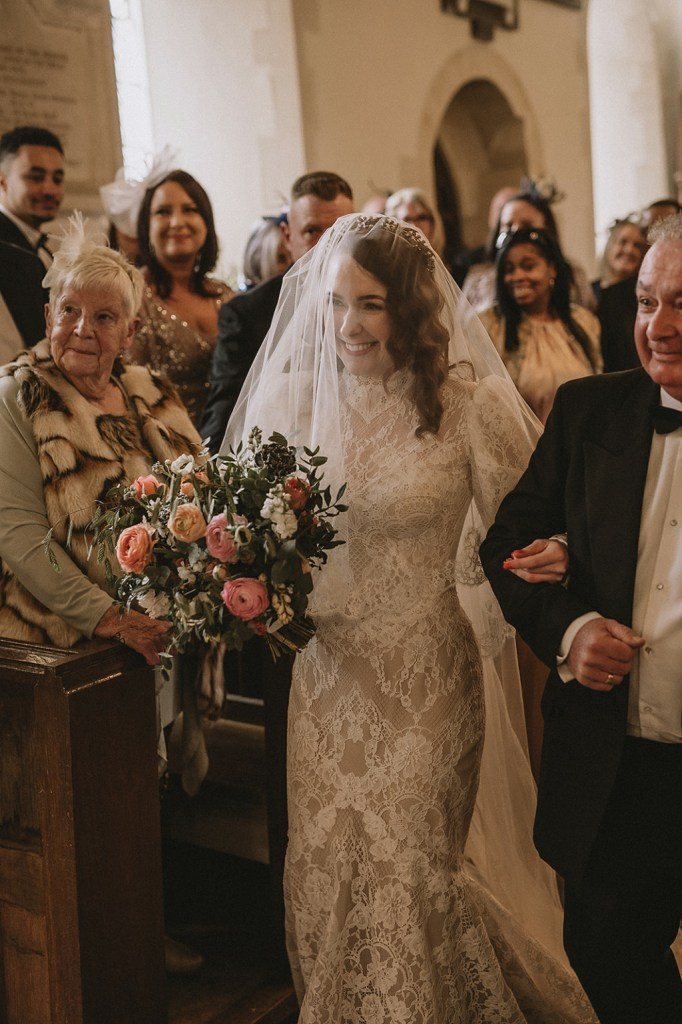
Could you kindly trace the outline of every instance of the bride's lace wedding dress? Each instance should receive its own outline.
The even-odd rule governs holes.
[[[595,1019],[572,973],[524,930],[522,923],[489,892],[482,872],[467,868],[465,850],[477,793],[485,720],[481,659],[472,627],[458,605],[456,555],[472,495],[484,523],[491,520],[503,496],[516,481],[530,453],[505,413],[504,382],[491,380],[476,385],[451,376],[444,389],[445,410],[439,436],[415,437],[416,416],[405,371],[393,374],[386,386],[377,378],[341,376],[343,446],[349,499],[348,546],[351,582],[335,610],[329,603],[316,616],[318,634],[296,661],[289,714],[288,769],[290,834],[285,880],[289,953],[301,1007],[300,1024],[499,1024],[585,1022]],[[517,852],[510,847],[505,853],[512,863]]]

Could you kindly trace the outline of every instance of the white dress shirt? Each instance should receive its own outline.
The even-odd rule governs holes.
[[[627,734],[666,743],[682,743],[682,427],[667,434],[653,434],[643,499],[633,603],[632,629],[646,640],[645,646],[635,653],[630,678]],[[599,616],[595,611],[578,618],[566,629],[557,661],[559,674],[564,681],[574,678],[566,662],[573,638],[584,623]],[[661,390],[661,404],[682,411],[682,404]]]

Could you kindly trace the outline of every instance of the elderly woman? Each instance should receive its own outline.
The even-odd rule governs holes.
[[[79,221],[75,221],[44,281],[51,291],[46,311],[47,337],[0,370],[0,636],[69,647],[83,637],[114,638],[142,654],[150,665],[158,665],[160,652],[167,646],[168,621],[154,620],[133,609],[122,612],[108,591],[102,565],[88,555],[88,523],[112,484],[148,474],[154,462],[197,450],[200,441],[181,402],[167,382],[143,366],[123,366],[121,358],[130,348],[138,321],[135,315],[143,288],[143,277],[119,252],[87,240]],[[166,937],[166,962],[169,970],[185,973],[200,966],[203,958]],[[45,557],[44,544],[48,530],[54,531],[52,549],[61,572],[54,572]]]
[[[142,654],[151,666],[158,663],[168,625],[131,609],[122,615],[105,585],[103,566],[88,556],[87,523],[112,484],[148,473],[153,462],[194,450],[199,440],[181,403],[167,383],[141,366],[122,367],[121,358],[132,345],[143,282],[140,273],[114,250],[87,242],[81,232],[80,239],[67,239],[45,280],[50,289],[45,339],[0,370],[0,553],[2,577],[0,600],[0,635],[69,647],[82,637],[116,638]],[[43,544],[50,528],[56,541],[52,546],[61,572],[53,572],[46,559]],[[67,551],[69,524],[73,531]]]

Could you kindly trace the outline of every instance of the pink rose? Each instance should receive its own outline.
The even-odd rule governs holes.
[[[154,492],[162,486],[155,476],[150,474],[146,476],[141,476],[135,479],[133,486],[135,488],[136,496],[138,499],[145,495],[156,493]]]
[[[140,573],[151,562],[154,543],[153,533],[151,528],[148,524],[142,523],[125,528],[119,536],[116,546],[116,555],[122,570],[129,572]]]
[[[200,509],[194,504],[179,505],[169,522],[168,527],[173,536],[182,542],[191,543],[203,537],[206,532],[206,522]]]
[[[213,517],[206,528],[206,547],[211,556],[225,563],[233,563],[238,560],[237,547],[232,532],[228,529],[227,516],[222,513]]]
[[[297,477],[292,476],[287,478],[284,482],[284,488],[289,498],[290,507],[296,511],[303,510],[310,495],[310,488],[307,482]]]
[[[260,581],[252,578],[237,578],[226,582],[221,592],[222,599],[229,612],[239,618],[246,620],[251,620],[262,614],[269,607],[269,600],[266,588]]]

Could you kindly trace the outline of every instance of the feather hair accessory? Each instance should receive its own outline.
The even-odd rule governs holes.
[[[119,169],[114,180],[100,188],[100,196],[106,214],[118,230],[131,237],[137,237],[137,220],[145,192],[159,183],[169,172],[177,167],[179,151],[167,144],[160,152],[149,158],[148,170],[142,179],[126,179],[124,166]]]
[[[43,287],[50,289],[57,280],[63,276],[67,268],[94,249],[108,245],[106,236],[101,226],[95,221],[84,218],[81,210],[76,210],[60,228],[60,231],[51,234],[50,238],[55,240],[57,249],[52,263],[43,280]]]

